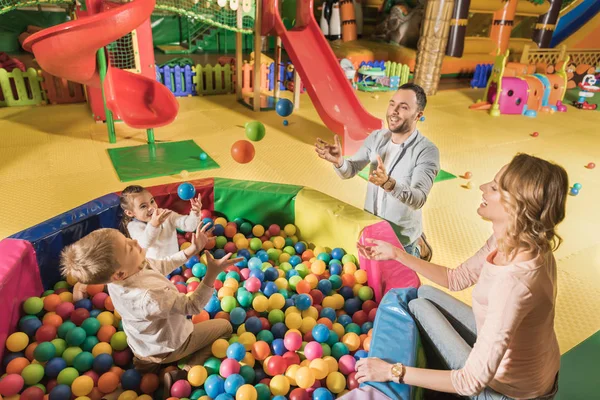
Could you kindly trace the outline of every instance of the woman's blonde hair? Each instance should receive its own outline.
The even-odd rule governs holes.
[[[527,154],[517,154],[510,163],[500,178],[499,185],[502,202],[510,217],[506,235],[500,243],[502,250],[513,259],[519,251],[531,252],[540,254],[557,249],[563,241],[556,231],[556,227],[565,217],[566,200],[568,192],[568,175],[564,168],[558,165]]]

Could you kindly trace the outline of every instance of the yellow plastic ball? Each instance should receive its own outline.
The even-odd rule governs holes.
[[[144,394],[138,397],[137,396],[137,400],[153,400],[152,397],[146,394]]]
[[[321,275],[325,272],[326,268],[326,265],[324,261],[318,259],[312,263],[311,266],[311,272],[317,275]]]
[[[283,375],[275,375],[271,380],[269,385],[272,394],[276,396],[279,395],[283,396],[287,394],[290,388],[290,383],[288,379]]]
[[[368,280],[367,273],[365,270],[359,269],[354,274],[355,278],[357,283],[365,285],[364,284],[368,282],[366,281]]]
[[[335,298],[332,296],[325,296],[322,302],[322,306],[325,308],[331,308],[336,309],[337,302]]]
[[[310,317],[302,318],[302,322],[300,328],[299,328],[302,333],[305,334],[310,331],[315,327],[317,323],[315,318]]]
[[[316,246],[313,251],[313,255],[314,254],[316,258],[319,254],[324,253],[326,252],[326,248],[320,246]]]
[[[350,332],[345,334],[342,338],[341,342],[347,346],[350,351],[355,351],[359,349],[361,342],[360,343],[360,338],[357,334],[353,332]]]
[[[273,239],[273,243],[275,248],[278,249],[283,249],[283,248],[285,245],[285,240],[283,237],[279,236],[278,236],[274,238]]]
[[[6,341],[6,346],[9,351],[14,352],[19,352],[25,349],[29,344],[29,338],[26,333],[20,332],[15,332],[8,337]]]
[[[246,333],[246,331],[245,324],[243,324],[239,326],[236,333],[239,335],[244,334],[242,333]]]
[[[223,287],[227,287],[231,288],[234,292],[237,291],[238,287],[239,287],[239,283],[236,279],[232,278],[228,278],[224,281],[223,286]]]
[[[338,363],[336,359],[332,356],[326,356],[322,359],[327,363],[328,369],[328,374],[334,372],[338,371]]]
[[[241,238],[237,240],[234,240],[234,242],[238,250],[244,249],[248,249],[249,245],[249,241],[245,238]]]
[[[261,225],[255,225],[252,230],[252,232],[255,237],[259,237],[263,236],[265,232],[265,228]]]
[[[225,297],[229,296],[232,297],[234,296],[234,291],[233,289],[229,287],[223,286],[218,290],[217,295],[218,299],[221,300]]]
[[[306,359],[305,358],[302,362],[301,360],[300,367],[309,367],[310,365],[310,360]],[[300,356],[303,357],[303,355]]]
[[[72,276],[68,275],[66,278],[67,283],[71,286],[73,286],[78,282],[77,279],[73,278]]]
[[[77,377],[72,383],[71,387],[73,395],[78,396],[76,397],[82,396],[86,396],[91,393],[94,387],[94,382],[92,378],[86,375]],[[137,393],[135,397],[137,399]]]
[[[138,397],[137,393],[135,391],[131,390],[128,390],[123,392],[119,395],[118,400],[136,400]]]
[[[357,270],[357,268],[355,264],[351,262],[348,262],[343,265],[343,273],[348,274],[354,274]]]
[[[214,222],[215,225],[220,225],[224,227],[226,227],[228,221],[224,218],[223,217],[219,217],[215,219]]]
[[[353,292],[354,296],[358,297],[358,292],[363,286],[364,285],[358,284],[358,283],[353,286]]]
[[[101,354],[107,354],[112,355],[113,350],[112,347],[109,343],[104,342],[100,342],[95,345],[92,350],[92,354],[95,358],[96,357]]]
[[[272,310],[280,310],[284,307],[285,303],[285,299],[283,295],[279,293],[275,293],[268,299],[269,305],[269,311]]]
[[[180,249],[182,251],[190,247],[191,245],[191,243],[189,242],[185,242],[181,244]]]
[[[301,311],[296,307],[294,306],[290,306],[285,310],[285,314],[286,318],[289,314],[296,314],[301,315]]]
[[[328,364],[325,360],[320,358],[315,358],[317,359],[314,359],[310,362],[309,367],[313,372],[315,376],[316,379],[319,380],[326,378],[329,373],[329,368]]]
[[[289,313],[285,318],[285,324],[288,328],[293,329],[300,329],[303,323],[303,320],[300,314],[294,313]]]
[[[288,237],[290,237],[296,234],[297,230],[296,226],[292,224],[288,224],[284,227],[284,231]]]
[[[190,384],[197,387],[203,385],[208,376],[207,371],[205,367],[200,365],[196,365],[191,368],[188,372],[188,376],[187,378]]]
[[[247,352],[245,356],[240,363],[243,367],[243,365],[247,365],[253,368],[254,367],[256,362],[255,358],[251,352]]]
[[[96,318],[100,322],[101,326],[113,325],[115,320],[115,315],[111,312],[107,311],[103,311],[105,312],[101,312]]]
[[[240,334],[238,338],[238,343],[242,344],[246,350],[247,351],[251,351],[252,347],[257,340],[255,335],[253,333],[249,332],[245,332],[241,334]]]
[[[341,294],[337,293],[336,293],[332,296],[334,299],[336,304],[335,309],[338,310],[343,308],[345,302],[344,298]]]
[[[291,385],[297,386],[296,379],[296,374],[300,366],[296,364],[291,364],[286,370],[285,376],[289,381]]]
[[[336,394],[341,393],[345,389],[346,385],[346,380],[343,374],[339,372],[332,372],[327,376],[326,383],[327,387],[332,393]]]
[[[281,253],[279,257],[279,263],[288,262],[290,260],[291,256],[292,255],[285,253]]]
[[[301,388],[305,389],[309,388],[313,385],[315,381],[315,377],[313,371],[308,367],[300,367],[296,372],[295,377],[297,385]]]
[[[73,301],[73,294],[70,292],[64,292],[59,294],[59,298],[63,301],[61,302],[67,302],[72,303]]]
[[[252,301],[252,305],[254,309],[258,312],[263,312],[267,311],[269,304],[269,299],[265,296],[258,296]]]
[[[309,274],[303,279],[308,282],[311,288],[311,289],[315,289],[317,287],[319,280],[319,278],[314,274]]]
[[[345,332],[345,328],[339,323],[334,323],[332,327],[332,330],[341,338],[344,336]]]
[[[287,289],[289,284],[287,280],[283,277],[279,277],[281,278],[276,279],[274,283],[280,291],[282,289]],[[278,270],[281,271],[283,270]]]
[[[246,385],[243,385],[237,390],[236,395],[236,400],[257,400],[258,396],[258,395],[257,391],[253,385],[249,384],[244,384]]]
[[[237,233],[233,236],[232,240],[234,243],[241,239],[245,239],[245,235],[242,233]]]
[[[226,353],[228,346],[229,348],[229,343],[227,340],[223,339],[218,339],[212,344],[211,349],[212,353],[215,357],[220,358],[225,358],[227,354]]]
[[[310,306],[309,308],[303,311],[302,312],[302,317],[305,318],[310,317],[316,320],[319,319],[319,313],[317,309],[313,306]]]
[[[274,243],[268,240],[264,242],[263,241],[262,247],[264,251],[274,248]]]

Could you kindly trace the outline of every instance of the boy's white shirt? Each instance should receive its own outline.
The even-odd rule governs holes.
[[[162,260],[147,259],[145,267],[138,273],[124,280],[111,282],[107,285],[109,294],[116,310],[122,317],[123,328],[127,336],[128,343],[135,355],[143,357],[162,356],[172,352],[181,347],[193,331],[193,323],[185,316],[199,313],[209,301],[213,293],[214,289],[201,283],[191,295],[180,293],[176,288],[165,276],[184,263],[189,258],[181,251]]]
[[[166,221],[158,227],[154,227],[152,224],[143,222],[135,219],[129,222],[127,226],[128,231],[131,238],[137,240],[141,247],[147,250],[146,257],[150,259],[159,260],[164,259],[178,252],[179,246],[177,239],[177,229],[187,232],[194,232],[200,223],[200,218],[193,211],[188,215],[182,215],[172,212]]]

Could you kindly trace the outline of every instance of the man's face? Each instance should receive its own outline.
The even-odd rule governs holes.
[[[417,101],[416,94],[411,90],[398,90],[390,100],[389,103],[386,116],[389,130],[394,133],[409,133],[414,131],[417,122],[422,115],[422,111],[419,111]]]

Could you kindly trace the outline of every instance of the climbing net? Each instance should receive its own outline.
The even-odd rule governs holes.
[[[254,25],[255,4],[256,0],[157,0],[155,10],[180,15],[194,21],[201,22],[207,25],[236,32],[246,33],[250,34]],[[66,5],[73,4],[74,0],[0,0],[0,14],[6,13],[18,8],[29,7],[41,5]],[[242,22],[238,25],[238,13],[241,13]]]

